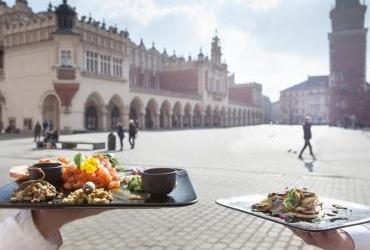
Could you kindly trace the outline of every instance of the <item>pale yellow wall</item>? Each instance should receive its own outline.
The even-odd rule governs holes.
[[[8,125],[8,117],[16,117],[16,124],[17,128],[23,128],[23,118],[32,118],[33,122],[41,121],[41,111],[40,102],[45,92],[53,92],[52,78],[53,78],[51,70],[55,56],[52,42],[45,42],[38,44],[21,47],[16,47],[6,50],[4,63],[5,75],[5,80],[1,83],[4,87],[3,92],[6,97],[6,103],[4,111],[4,123]]]

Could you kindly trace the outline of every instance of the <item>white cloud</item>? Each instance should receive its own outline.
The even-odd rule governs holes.
[[[239,82],[255,81],[263,84],[264,92],[274,99],[278,97],[280,90],[293,84],[303,80],[306,74],[316,74],[327,73],[328,69],[327,62],[320,59],[322,58],[305,58],[301,55],[289,53],[284,51],[271,51],[263,47],[257,40],[253,32],[254,27],[254,23],[245,23],[245,25],[235,24],[235,26],[221,26],[218,16],[223,10],[226,4],[234,4],[244,6],[254,11],[265,10],[278,7],[280,0],[201,0],[192,6],[189,2],[178,4],[160,4],[154,0],[78,0],[79,9],[88,12],[94,13],[94,17],[107,18],[120,22],[125,19],[129,18],[139,25],[150,29],[151,22],[157,18],[173,15],[173,18],[186,18],[193,28],[191,33],[178,38],[179,43],[177,48],[169,48],[169,50],[174,49],[181,51],[189,37],[197,44],[209,44],[215,28],[219,29],[223,48],[224,56],[229,66],[229,70],[236,73],[236,77]],[[246,22],[243,19],[241,23]]]
[[[307,74],[328,74],[328,66],[326,61],[322,61],[321,58],[308,58],[298,54],[276,51],[271,51],[261,46],[254,37],[253,34],[246,31],[233,28],[228,28],[223,31],[223,38],[224,52],[230,70],[236,73],[236,80],[240,82],[246,82],[255,81],[263,84],[264,93],[270,96],[274,100],[278,98],[280,90],[304,80]]]
[[[272,8],[274,8],[278,7],[279,3],[279,0],[243,0],[239,0],[245,2],[249,8],[256,11],[259,10],[264,10]]]
[[[141,25],[146,26],[150,24],[155,18],[163,17],[169,15],[182,15],[191,18],[196,16],[198,11],[196,6],[184,5],[161,5],[157,4],[154,0],[108,0],[104,1],[98,0],[80,0],[79,4],[85,13],[90,12],[94,13],[94,16],[102,19],[105,18],[115,19],[119,20],[125,18],[130,19]]]
[[[217,0],[217,4],[220,5],[228,4],[241,5],[246,7],[254,11],[265,10],[278,7],[280,0]]]

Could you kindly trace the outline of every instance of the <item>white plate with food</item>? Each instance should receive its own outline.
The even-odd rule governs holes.
[[[320,197],[314,192],[310,191],[305,188],[294,188],[281,192],[271,193],[267,195],[253,195],[224,199],[220,199],[215,202],[218,204],[233,209],[267,220],[290,227],[306,231],[315,232],[337,229],[363,224],[370,222],[370,207],[363,205],[351,202],[328,198]]]

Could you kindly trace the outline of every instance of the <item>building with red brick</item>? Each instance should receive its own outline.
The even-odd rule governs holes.
[[[330,72],[329,95],[329,124],[335,126],[350,126],[361,125],[370,126],[370,89],[366,79],[366,54],[367,30],[364,26],[365,16],[367,6],[358,0],[336,0],[336,6],[330,11],[330,16],[332,23],[332,31],[329,35],[330,49]]]

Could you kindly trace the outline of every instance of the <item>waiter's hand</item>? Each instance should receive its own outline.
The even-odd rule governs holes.
[[[354,243],[351,237],[347,233],[342,230],[335,230],[320,232],[308,232],[294,229],[290,228],[293,232],[296,235],[305,241],[307,244],[319,247],[325,250],[354,250],[355,248]]]
[[[57,210],[49,209],[43,210],[33,210],[32,215],[34,222],[39,231],[44,237],[46,239],[48,239],[54,235],[59,233],[59,229],[64,225],[73,221],[84,218],[96,215],[106,211],[102,209],[83,209],[85,210],[77,209],[66,210],[64,209],[55,209]]]

